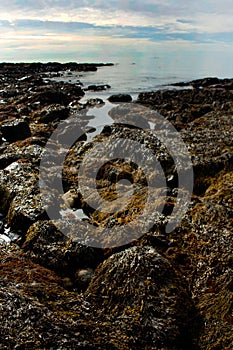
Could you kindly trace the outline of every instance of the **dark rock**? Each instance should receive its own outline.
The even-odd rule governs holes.
[[[143,111],[141,106],[124,104],[120,104],[119,106],[115,107],[110,110],[109,114],[114,121],[114,122],[118,123],[125,124],[129,127],[135,128],[133,127],[144,129],[150,129],[150,126],[148,122],[144,116],[145,111],[144,109]]]
[[[63,106],[55,104],[56,105],[52,105],[45,107],[40,111],[35,113],[33,117],[41,123],[47,123],[52,122],[56,120],[60,120],[65,119],[69,116],[69,109]]]
[[[96,98],[94,99],[88,99],[86,103],[86,106],[89,107],[94,107],[99,106],[104,104],[104,101],[102,99]]]
[[[81,121],[81,123],[78,118],[73,117],[75,118],[69,118],[69,119],[66,124],[64,122],[64,127],[62,131],[58,133],[57,138],[59,144],[64,145],[69,145],[70,148],[73,144],[74,143],[70,140],[74,140],[74,142],[82,141],[86,141],[87,139],[85,125],[85,121]]]
[[[173,258],[175,261],[180,254],[188,256],[189,260],[184,264],[179,265],[188,281],[190,281],[194,300],[202,320],[199,324],[196,332],[200,332],[198,342],[200,349],[207,349],[220,348],[224,349],[231,348],[233,344],[232,325],[232,321],[231,317],[233,298],[231,287],[232,283],[232,221],[233,205],[232,198],[233,194],[232,181],[233,179],[232,172],[224,172],[219,176],[212,180],[211,184],[204,194],[200,197],[200,201],[193,205],[179,227],[169,237],[174,240],[173,251]]]
[[[220,82],[220,80],[216,77],[210,77],[208,78],[200,79],[192,81],[191,83],[194,87],[198,86],[199,87],[207,87],[217,84],[221,83]]]
[[[11,164],[6,168],[0,172],[0,191],[1,195],[0,200],[0,207],[2,212],[7,214],[7,218],[9,226],[18,232],[23,234],[33,222],[45,217],[45,211],[41,204],[38,183],[38,169],[29,162],[18,161]]]
[[[109,102],[117,103],[124,102],[130,102],[132,101],[132,97],[130,95],[126,94],[115,94],[117,95],[112,95],[108,98]]]
[[[83,291],[87,289],[88,285],[89,285],[94,274],[94,270],[90,268],[87,268],[83,269],[78,269],[75,273],[75,283],[78,289]]]
[[[121,343],[125,348],[138,349],[143,349],[147,348],[156,349],[186,349],[191,347],[189,327],[192,306],[187,292],[180,276],[178,276],[169,262],[160,255],[151,247],[134,247],[113,255],[98,268],[86,292],[87,300],[96,307],[97,313],[103,317],[111,319],[113,329],[116,333],[121,329]],[[124,338],[124,332],[128,334]]]
[[[103,260],[103,252],[101,249],[97,249],[86,246],[73,241],[62,233],[53,223],[52,221],[38,221],[30,227],[26,235],[26,239],[22,247],[29,257],[36,262],[53,270],[60,276],[68,276],[74,278],[75,274],[78,269],[83,269],[87,267],[94,268]]]
[[[31,136],[31,133],[30,128],[27,122],[25,121],[15,119],[1,125],[1,129],[2,135],[8,142],[13,142],[18,140],[22,140],[27,138]]]
[[[3,221],[0,220],[0,234],[4,233],[4,225]]]
[[[103,85],[89,85],[86,90],[91,91],[101,91],[106,90],[111,88],[111,86],[107,84]]]
[[[213,108],[209,105],[204,105],[198,108],[191,108],[191,116],[195,117],[193,118],[198,118],[204,115],[213,110]]]
[[[164,90],[139,94],[137,102],[157,111],[166,118],[179,130],[186,127],[189,123],[203,115],[215,110],[219,110],[220,106],[227,101],[232,101],[232,91],[223,89],[211,88],[203,88],[205,89],[193,90]]]
[[[1,315],[0,324],[1,332],[0,345],[1,349],[20,349],[25,348],[29,349],[54,347],[59,348],[95,348],[95,336],[90,336],[96,328],[95,321],[90,321],[90,313],[89,304],[75,293],[69,292],[62,287],[63,281],[52,272],[30,261],[22,252],[13,245],[6,247],[0,244],[0,267],[1,271],[0,282],[0,309]],[[98,347],[100,350],[102,341],[99,338],[100,346]],[[78,320],[78,326],[76,320]]]
[[[68,105],[69,101],[68,97],[63,92],[50,89],[52,90],[49,90],[48,88],[47,92],[45,89],[45,91],[36,93],[30,97],[28,102],[32,104],[33,103],[38,102],[42,106],[50,104],[55,104]]]
[[[101,65],[72,63],[62,64],[52,62],[47,64],[0,64],[1,127],[13,120],[30,124],[31,136],[22,140],[18,138],[0,145],[0,224],[0,311],[0,349],[139,349],[184,350],[194,348],[204,350],[233,348],[232,325],[232,265],[232,193],[233,147],[232,140],[233,110],[232,79],[206,78],[175,85],[188,86],[186,90],[166,90],[139,94],[138,103],[122,104],[110,112],[114,123],[105,127],[99,135],[89,135],[87,108],[101,104],[99,98],[82,105],[79,99],[85,94],[78,84],[70,84],[50,79],[53,75],[62,76],[72,75],[74,71],[96,70]],[[180,224],[170,234],[165,231],[166,224],[176,203],[179,183],[174,162],[168,150],[159,140],[152,137],[153,130],[158,137],[165,126],[158,123],[156,109],[179,130],[192,158],[194,173],[194,192],[187,213]],[[107,146],[110,154],[120,149],[132,151],[125,141],[131,140],[152,151],[161,165],[166,182],[163,191],[153,192],[152,207],[145,207],[149,186],[159,189],[161,178],[153,169],[145,150],[139,153],[135,162],[125,163],[118,157],[106,162],[105,157],[95,180],[97,195],[90,188],[87,197],[83,195],[80,183],[86,176],[79,175],[80,165],[97,144]],[[59,122],[65,118],[63,127],[51,144],[49,164],[45,171],[48,186],[41,193],[47,200],[42,205],[38,182],[38,177],[42,148]],[[68,152],[62,170],[64,196],[55,190],[61,168],[55,163],[62,148]],[[120,195],[123,203],[130,198],[130,203],[123,211],[116,211],[115,199]],[[137,220],[137,228],[132,219],[142,212],[146,208],[148,220]],[[171,147],[181,154],[172,131],[169,139]],[[97,153],[93,153],[86,170],[93,171]],[[137,165],[137,160],[147,164],[148,177]],[[13,236],[18,245],[22,246],[24,253],[10,242]],[[106,202],[108,211],[102,211],[100,197]],[[53,221],[48,220],[45,208],[54,214]],[[68,151],[71,139],[80,138]],[[114,228],[123,228],[120,235],[115,234]],[[181,156],[180,164],[188,171]],[[133,182],[134,188],[132,200],[130,190]],[[123,246],[122,240],[126,235],[128,240]],[[89,198],[95,206],[88,204]]]
[[[211,112],[207,115],[195,120],[185,129],[180,132],[184,141],[189,147],[189,151],[192,158],[195,180],[194,187],[194,191],[197,195],[203,193],[217,175],[222,171],[229,171],[232,167],[232,163],[233,155],[231,150],[233,146],[232,133],[233,118],[231,114],[229,115],[222,112]]]

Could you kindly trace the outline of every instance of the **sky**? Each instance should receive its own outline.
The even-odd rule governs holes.
[[[69,61],[77,58],[81,60],[86,59],[110,57],[118,52],[120,47],[122,51],[130,49],[140,51],[140,48],[148,48],[158,45],[165,47],[177,47],[197,45],[213,45],[222,47],[233,46],[233,11],[232,0],[123,0],[12,0],[0,0],[0,61],[24,61],[37,60],[46,61],[50,60]]]

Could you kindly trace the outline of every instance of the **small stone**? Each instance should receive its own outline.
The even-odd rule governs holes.
[[[82,290],[85,290],[88,286],[91,280],[93,275],[94,275],[94,270],[91,268],[86,268],[84,269],[78,269],[75,274],[75,281],[78,288]]]

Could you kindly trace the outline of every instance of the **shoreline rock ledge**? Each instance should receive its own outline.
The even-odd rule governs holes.
[[[124,117],[129,120],[137,119],[144,122],[145,127],[143,131],[119,122],[117,110],[126,111],[125,106],[115,105],[110,115],[114,121],[91,139],[89,108],[102,103],[98,98],[98,89],[92,103],[86,104],[80,101],[85,92],[80,82],[74,83],[53,80],[54,75],[98,69],[101,64],[51,63],[15,64],[1,63],[0,68],[0,319],[0,348],[4,350],[19,349],[55,349],[188,350],[229,350],[233,348],[233,229],[233,98],[232,79],[214,79],[206,78],[184,84],[189,85],[189,89],[167,89],[139,94],[138,100],[131,103],[133,108]],[[130,223],[130,219],[144,208],[147,192],[145,174],[133,164],[125,164],[118,160],[106,163],[99,171],[96,181],[96,185],[101,196],[109,202],[109,207],[113,209],[116,196],[116,182],[121,179],[119,186],[127,198],[131,182],[136,181],[137,187],[129,207],[117,216],[112,209],[109,214],[92,208],[86,203],[78,187],[78,170],[86,154],[93,149],[94,143],[111,141],[114,149],[117,138],[121,139],[126,137],[142,143],[156,154],[162,165],[167,181],[166,206],[160,215],[155,216],[156,206],[150,213],[151,229],[123,246],[100,248],[90,245],[96,237],[81,225],[73,226],[68,224],[74,215],[83,215],[83,221],[91,224],[97,229],[116,227]],[[174,165],[166,149],[152,139],[150,126],[155,124],[153,118],[154,113],[148,113],[149,119],[144,119],[139,105],[146,106],[149,112],[155,110],[165,116],[179,131],[191,155],[194,171],[194,189],[190,205],[181,223],[169,234],[165,233],[164,226],[176,200],[177,186]],[[63,170],[63,185],[65,194],[60,209],[53,206],[59,194],[55,191],[47,191],[48,207],[54,209],[57,226],[49,219],[42,204],[38,184],[41,155],[48,139],[62,120],[67,124],[51,146],[51,160],[57,156],[60,139],[74,130],[75,125],[85,132],[70,149],[65,160]],[[55,165],[48,169],[48,185],[54,188],[59,170]],[[102,234],[103,244],[116,238]],[[59,225],[70,233],[65,235],[58,229]],[[95,195],[90,193],[91,200],[96,201]]]

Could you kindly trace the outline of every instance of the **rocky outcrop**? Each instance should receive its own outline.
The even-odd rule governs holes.
[[[137,102],[156,110],[171,121],[178,130],[187,127],[189,123],[196,119],[201,117],[212,111],[213,112],[222,111],[231,112],[233,107],[232,100],[233,94],[233,90],[229,90],[222,88],[205,88],[199,89],[171,90],[164,90],[153,92],[139,94]]]
[[[0,64],[1,103],[0,118],[0,309],[0,349],[7,349],[153,349],[174,350],[198,349],[203,350],[233,348],[232,323],[233,290],[232,285],[232,230],[233,196],[232,157],[233,153],[232,128],[232,80],[208,78],[187,83],[188,89],[166,90],[140,94],[137,102],[116,105],[109,113],[114,123],[98,131],[89,127],[90,116],[87,108],[102,105],[102,100],[94,99],[83,105],[80,100],[84,93],[81,84],[73,84],[49,80],[54,75],[70,74],[76,70],[96,70],[98,65],[53,64]],[[176,137],[176,131],[161,123],[158,112],[178,129],[191,157],[194,174],[194,189],[187,213],[173,231],[167,233],[165,229],[177,203],[180,183],[175,162],[168,150],[174,150],[178,153],[183,177],[190,170]],[[81,165],[86,160],[87,175],[93,173],[99,156],[102,162],[94,178],[96,191],[86,182],[87,176],[84,172],[80,174]],[[62,172],[63,194],[56,187],[61,169],[53,160],[66,151]],[[50,141],[48,162],[40,166],[42,153],[49,137],[56,129],[56,136]],[[39,171],[44,171],[46,184],[41,191],[38,185]],[[134,161],[122,162],[118,149],[125,155],[134,154]],[[104,146],[111,155],[110,161],[105,159]],[[162,166],[154,170],[152,157]],[[44,207],[55,216],[52,221]],[[169,142],[163,144],[164,131]],[[152,205],[147,205],[148,194]],[[46,194],[46,203],[40,197]],[[145,172],[139,164],[146,165]]]

